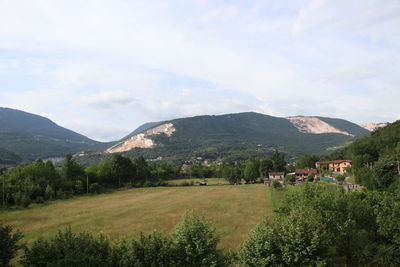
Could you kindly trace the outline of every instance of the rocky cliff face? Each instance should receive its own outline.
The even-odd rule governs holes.
[[[298,116],[296,117],[291,117],[287,118],[300,132],[307,133],[315,134],[330,133],[337,133],[349,136],[355,136],[345,131],[342,131],[325,122],[318,118],[314,117],[308,117]]]
[[[388,125],[388,123],[368,123],[364,125],[361,126],[364,128],[372,132],[373,131],[375,131],[377,129],[382,128]]]
[[[143,132],[130,137],[118,143],[105,151],[107,153],[124,152],[130,150],[134,148],[151,148],[156,145],[152,139],[148,136],[163,134],[166,134],[167,136],[171,136],[175,130],[172,123],[166,123],[152,128]]]

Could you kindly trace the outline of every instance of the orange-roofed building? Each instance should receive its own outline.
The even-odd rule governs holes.
[[[333,172],[346,173],[348,168],[352,166],[352,161],[350,160],[334,160],[332,161],[320,161],[316,162],[316,168],[321,171],[322,170],[328,170]]]

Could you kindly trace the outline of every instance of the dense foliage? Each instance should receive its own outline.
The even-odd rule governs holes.
[[[125,240],[121,240],[113,245],[108,241],[104,235],[94,236],[86,232],[78,233],[73,233],[69,227],[64,231],[60,231],[57,235],[48,240],[41,238],[32,243],[32,247],[24,247],[24,255],[21,262],[24,266],[109,266],[117,267],[134,266],[205,266],[227,266],[227,260],[217,248],[219,238],[215,231],[205,219],[193,212],[189,212],[184,215],[183,220],[169,236],[163,236],[156,232],[148,236],[141,234],[137,240],[133,240],[130,244]]]
[[[400,226],[399,197],[387,194],[372,192],[345,193],[339,186],[306,184],[289,193],[274,220],[266,220],[255,229],[240,249],[238,255],[241,266],[385,266],[398,266],[400,262],[400,251],[399,232]]]
[[[334,154],[334,157],[352,159],[353,162],[352,171],[356,178],[356,182],[372,190],[399,192],[400,188],[400,121],[397,121],[383,128],[377,130],[369,136],[358,140],[351,144],[343,150]]]
[[[19,231],[13,231],[13,228],[9,225],[4,225],[0,223],[0,265],[1,267],[5,267],[10,266],[10,261],[16,256],[18,251],[22,248],[20,241],[23,236],[21,232]]]

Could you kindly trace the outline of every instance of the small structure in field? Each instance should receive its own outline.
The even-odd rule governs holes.
[[[317,178],[318,170],[316,169],[296,169],[295,172],[296,180],[300,182],[305,181],[309,175],[313,175],[312,176],[314,180]]]
[[[198,184],[201,186],[206,186],[209,184],[205,181],[203,181]]]

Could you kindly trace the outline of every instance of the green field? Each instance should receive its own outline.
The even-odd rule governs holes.
[[[180,222],[181,216],[186,210],[195,209],[207,218],[217,230],[221,237],[220,248],[235,248],[245,240],[253,227],[261,221],[264,216],[272,216],[271,190],[260,183],[252,185],[240,185],[172,187],[163,187],[134,189],[95,196],[86,196],[65,200],[61,200],[34,206],[24,210],[7,211],[0,214],[0,219],[3,223],[10,224],[24,232],[24,240],[29,243],[40,237],[48,237],[54,235],[58,230],[70,226],[75,231],[88,231],[92,233],[104,232],[113,241],[121,237],[136,238],[140,232],[150,233],[155,230],[165,233],[172,232],[176,224]]]

